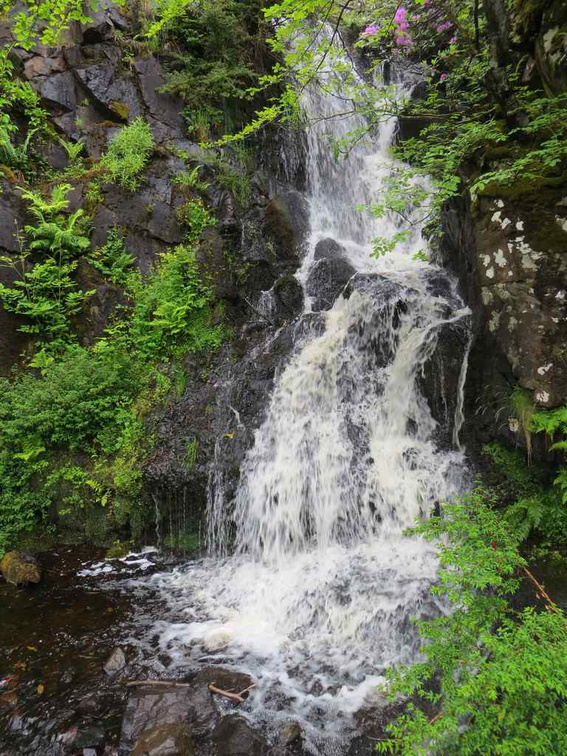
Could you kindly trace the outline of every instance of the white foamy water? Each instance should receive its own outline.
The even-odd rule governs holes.
[[[315,246],[323,239],[334,239],[357,272],[344,295],[323,317],[324,326],[304,338],[277,381],[266,416],[244,461],[235,501],[227,501],[220,486],[210,493],[211,553],[234,552],[233,556],[212,558],[146,580],[165,599],[168,609],[150,633],[170,660],[168,672],[176,672],[206,661],[234,665],[254,676],[257,685],[242,711],[272,732],[290,718],[302,723],[305,751],[322,756],[343,753],[356,727],[356,712],[378,700],[378,687],[388,666],[415,660],[419,642],[410,618],[431,616],[442,610],[430,593],[437,567],[434,547],[416,538],[404,537],[402,531],[458,490],[464,470],[457,434],[462,423],[462,396],[451,429],[455,448],[441,450],[436,443],[438,425],[422,392],[422,375],[444,329],[466,328],[467,314],[447,275],[413,256],[426,245],[417,226],[400,249],[378,261],[370,257],[372,239],[400,230],[397,218],[376,219],[356,211],[355,205],[372,203],[381,180],[395,168],[387,152],[394,136],[395,120],[386,121],[371,142],[357,145],[346,160],[335,163],[327,134],[339,139],[362,124],[354,117],[330,119],[344,109],[344,102],[317,87],[304,92],[303,103],[312,124],[308,129],[311,233],[298,279],[305,284],[314,265]],[[231,530],[236,532],[234,544],[227,539]],[[457,390],[464,389],[464,369]]]

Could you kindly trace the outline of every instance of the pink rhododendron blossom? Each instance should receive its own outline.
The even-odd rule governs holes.
[[[370,36],[374,35],[378,33],[380,29],[380,25],[374,24],[366,27],[362,33],[366,36]]]
[[[437,26],[436,32],[441,33],[453,27],[453,23],[451,21],[447,21]]]
[[[411,46],[413,45],[413,41],[408,36],[402,35],[400,35],[396,37],[395,41],[396,45],[401,46]]]
[[[406,22],[402,22],[398,27],[399,31],[407,31],[409,28],[409,24]]]
[[[406,18],[406,9],[402,7],[399,7],[396,11],[394,18],[394,24],[399,25],[405,22]]]
[[[447,75],[446,73],[442,73],[440,77],[440,81],[443,82],[447,79]]]

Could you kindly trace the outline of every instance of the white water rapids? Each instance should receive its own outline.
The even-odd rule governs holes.
[[[311,232],[298,278],[304,284],[314,266],[315,247],[321,239],[335,239],[357,272],[347,299],[341,296],[324,318],[324,328],[305,336],[279,377],[265,418],[245,459],[235,502],[225,502],[219,492],[212,499],[211,519],[233,518],[236,535],[233,557],[212,557],[148,579],[166,600],[171,611],[152,628],[160,648],[172,660],[167,672],[178,672],[205,661],[232,665],[253,675],[258,684],[242,711],[273,733],[284,721],[297,720],[303,728],[305,752],[323,755],[344,753],[356,726],[355,712],[372,705],[387,666],[415,660],[419,642],[409,618],[429,616],[440,610],[429,593],[437,568],[434,548],[420,539],[404,537],[401,532],[459,489],[464,459],[456,444],[462,416],[462,396],[456,403],[453,450],[437,448],[437,425],[421,388],[420,375],[435,349],[442,328],[465,327],[467,313],[446,274],[413,256],[427,246],[418,227],[397,251],[377,260],[369,257],[373,237],[392,235],[400,226],[395,218],[376,219],[357,211],[354,205],[371,203],[382,178],[394,168],[388,153],[396,126],[394,118],[384,123],[376,138],[359,144],[345,161],[334,162],[328,134],[337,140],[360,125],[354,116],[329,118],[344,109],[344,102],[318,87],[305,91],[302,102],[312,124],[308,129],[308,165]],[[443,293],[433,293],[431,279],[444,281]],[[229,529],[215,529],[212,536],[225,539]],[[464,372],[457,388],[463,392]],[[228,544],[212,543],[220,551]]]

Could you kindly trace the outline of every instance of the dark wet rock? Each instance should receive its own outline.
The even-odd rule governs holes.
[[[465,298],[473,311],[474,346],[470,361],[466,412],[471,430],[484,443],[497,435],[521,444],[521,433],[511,437],[507,423],[490,420],[502,413],[502,397],[510,394],[510,386],[516,383],[533,392],[535,403],[546,408],[567,402],[567,366],[563,346],[567,340],[567,276],[564,262],[567,251],[567,203],[562,189],[541,187],[537,192],[509,196],[503,191],[500,197],[481,196],[474,207],[456,199],[447,207],[443,216],[444,234],[440,251],[443,260],[458,276]]]
[[[276,279],[277,275],[273,267],[269,262],[262,261],[248,264],[242,285],[245,292],[249,295],[257,294],[271,289]]]
[[[21,552],[12,551],[5,554],[0,563],[0,571],[7,582],[13,585],[24,585],[32,583],[39,583],[42,576],[41,568],[36,558]]]
[[[212,284],[214,295],[219,299],[234,301],[238,298],[236,280],[233,269],[226,255],[225,241],[218,229],[214,226],[206,228],[202,235],[197,256],[197,261],[206,281]]]
[[[112,227],[124,228],[126,232],[125,248],[136,257],[139,266],[144,272],[150,268],[158,253],[171,245],[181,243],[184,238],[185,232],[178,220],[176,210],[183,199],[174,193],[172,178],[185,168],[183,162],[167,155],[154,160],[144,175],[144,183],[134,194],[113,185],[103,186],[103,201],[94,214],[91,241],[93,248],[104,245],[107,239],[108,232]]]
[[[306,286],[306,292],[312,299],[312,307],[315,312],[330,309],[356,271],[352,265],[345,259],[338,258],[336,259],[321,259],[311,268]]]
[[[160,92],[165,83],[165,78],[160,63],[154,55],[147,58],[138,60],[132,65],[138,76],[139,88],[146,110],[147,116],[154,121],[154,131],[158,131],[158,137],[162,138],[176,136],[183,137],[184,123],[181,113],[184,104],[181,99],[173,95]]]
[[[122,648],[116,647],[113,651],[103,667],[104,670],[107,675],[115,675],[122,671],[126,666],[126,657]]]
[[[236,715],[230,715],[222,718],[213,735],[213,741],[216,746],[218,756],[267,756],[270,749],[268,743],[262,735],[250,727],[246,719]]]
[[[165,748],[172,748],[180,744],[192,748],[192,732],[208,732],[215,725],[218,714],[211,696],[205,686],[199,686],[205,690],[201,698],[198,688],[176,686],[163,688],[139,687],[130,695],[123,720],[120,747],[121,753],[128,754],[135,753],[144,754],[143,747],[151,745],[155,750],[160,744]],[[165,750],[166,754],[177,754],[175,750]],[[161,751],[153,750],[157,755]]]
[[[284,724],[281,729],[281,740],[283,745],[286,746],[291,744],[297,741],[301,738],[302,732],[302,728],[300,724],[296,721],[289,721]]]
[[[97,713],[100,709],[102,705],[102,699],[100,694],[96,693],[92,693],[83,697],[80,701],[77,707],[77,711],[82,714],[89,714],[91,715]]]
[[[287,274],[278,279],[273,288],[273,314],[275,322],[287,321],[291,321],[301,313],[303,309],[304,298],[302,286],[293,275]]]
[[[44,80],[39,89],[40,95],[42,99],[48,106],[56,108],[63,111],[74,111],[77,105],[77,96],[75,84],[75,79],[71,71],[64,71],[51,76]]]
[[[272,245],[274,254],[279,259],[296,259],[300,255],[303,243],[309,227],[309,217],[308,206],[304,196],[298,192],[290,191],[276,196],[266,206],[263,232]]]
[[[117,6],[110,0],[106,0],[99,4],[96,11],[89,13],[90,21],[81,27],[83,40],[83,44],[90,44],[103,42],[112,40],[115,35],[115,30],[125,31],[129,25],[127,19],[121,15]]]
[[[456,414],[459,397],[459,383],[463,362],[469,342],[470,334],[468,317],[456,323],[443,325],[437,332],[437,342],[432,355],[424,364],[422,370],[416,378],[421,391],[428,403],[432,415],[438,424],[434,434],[437,444],[442,448],[448,449],[454,446],[456,441],[455,430]]]
[[[239,693],[250,688],[254,683],[253,678],[248,674],[224,667],[211,665],[201,668],[191,679],[191,683],[197,686],[200,685],[206,686],[213,684],[222,689],[230,692]]]
[[[187,724],[166,724],[157,726],[144,732],[138,737],[131,750],[130,756],[194,756],[195,752],[191,730]]]
[[[143,115],[143,106],[135,84],[133,80],[117,73],[115,65],[110,61],[105,61],[85,68],[75,69],[74,73],[85,90],[110,117],[118,118],[122,121],[128,121]]]
[[[324,259],[330,260],[339,259],[344,259],[346,252],[345,248],[333,239],[331,238],[325,238],[318,242],[315,247],[314,256],[314,260],[316,261]]]
[[[104,730],[100,726],[93,724],[80,726],[73,742],[73,747],[77,749],[90,748],[96,748],[104,746],[106,735]]]
[[[344,290],[343,296],[348,299],[355,291],[370,297],[379,305],[381,305],[397,302],[404,297],[404,287],[386,276],[376,273],[363,274],[358,273],[350,279]]]
[[[17,237],[18,225],[21,225],[21,220],[22,208],[18,193],[15,189],[8,181],[0,179],[0,247],[3,251],[15,253],[19,251],[19,246]]]

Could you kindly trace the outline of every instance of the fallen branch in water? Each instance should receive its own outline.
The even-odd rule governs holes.
[[[238,695],[242,697],[246,693],[247,693],[251,690],[256,687],[256,684],[255,683],[251,685],[238,693]]]
[[[137,681],[130,681],[126,683],[126,687],[143,686],[158,686],[181,687],[192,687],[190,683],[182,683],[171,680],[139,680]]]
[[[239,694],[230,692],[217,687],[213,684],[209,684],[208,689],[212,694],[216,694],[225,697],[238,703],[243,703],[245,699]],[[245,691],[241,691],[244,693]]]

